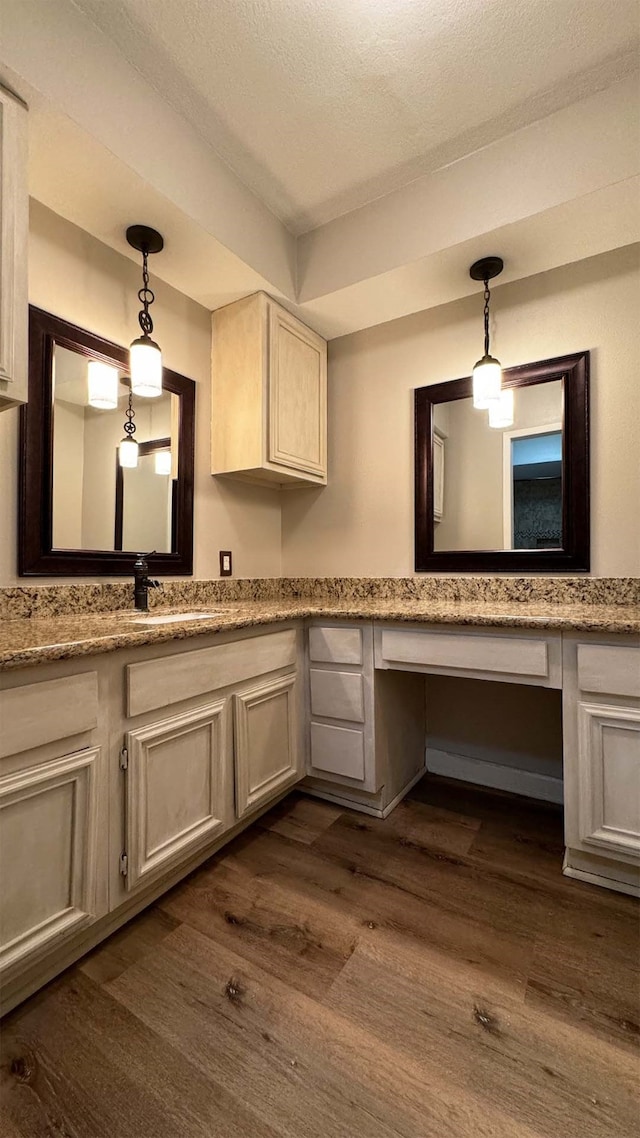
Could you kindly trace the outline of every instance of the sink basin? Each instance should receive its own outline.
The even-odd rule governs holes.
[[[190,620],[210,619],[222,614],[222,610],[215,610],[204,612],[200,611],[179,613],[151,616],[141,615],[136,617],[130,618],[131,623],[149,625],[157,625],[184,622]]]

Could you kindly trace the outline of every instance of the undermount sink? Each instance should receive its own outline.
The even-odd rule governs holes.
[[[150,625],[156,625],[183,622],[190,620],[210,619],[222,615],[222,610],[216,610],[204,612],[200,611],[169,614],[150,616],[142,615],[130,618],[131,623]]]

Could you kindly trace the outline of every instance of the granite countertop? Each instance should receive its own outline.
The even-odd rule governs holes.
[[[155,618],[165,613],[211,611],[216,614],[209,618],[148,625],[139,623],[141,615],[132,610],[0,620],[0,671],[131,647],[191,638],[213,633],[312,617],[445,624],[487,627],[505,627],[627,634],[640,633],[640,610],[634,605],[584,603],[565,604],[537,601],[490,602],[480,599],[473,601],[395,600],[391,598],[352,599],[303,599],[240,600],[233,603],[214,602],[211,606],[184,606],[180,609],[154,609],[148,616]]]

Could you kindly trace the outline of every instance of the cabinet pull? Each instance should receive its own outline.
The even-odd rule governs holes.
[[[128,856],[126,852],[124,852],[120,855],[119,864],[119,871],[122,876],[126,877],[128,873]]]
[[[128,768],[128,750],[126,746],[123,746],[120,751],[120,755],[119,764],[121,770],[126,771]]]

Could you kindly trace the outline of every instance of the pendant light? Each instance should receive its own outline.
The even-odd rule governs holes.
[[[153,291],[149,288],[148,256],[163,250],[164,240],[160,233],[150,227],[142,225],[132,225],[126,231],[127,242],[143,255],[143,286],[137,293],[143,308],[137,317],[143,334],[130,345],[130,373],[132,390],[135,395],[146,397],[156,397],[162,394],[162,357],[160,347],[151,337],[153,330],[153,323],[149,309],[155,298]]]
[[[116,409],[118,402],[118,369],[99,360],[93,359],[88,362],[87,376],[88,392],[88,404],[95,408],[106,410]]]
[[[469,270],[472,280],[482,280],[484,284],[484,355],[473,367],[473,404],[475,408],[486,409],[500,397],[502,374],[500,362],[490,355],[490,334],[489,330],[490,310],[490,293],[488,282],[502,272],[504,266],[501,257],[491,256],[475,262]]]
[[[119,463],[122,468],[133,468],[137,466],[138,462],[138,453],[139,449],[138,444],[134,437],[136,428],[133,422],[135,415],[132,405],[132,390],[130,386],[129,391],[128,405],[126,413],[127,420],[124,425],[124,430],[125,434],[119,445]]]
[[[511,426],[514,421],[514,388],[505,388],[501,390],[499,398],[491,402],[488,409],[489,426],[492,428],[505,428]]]

